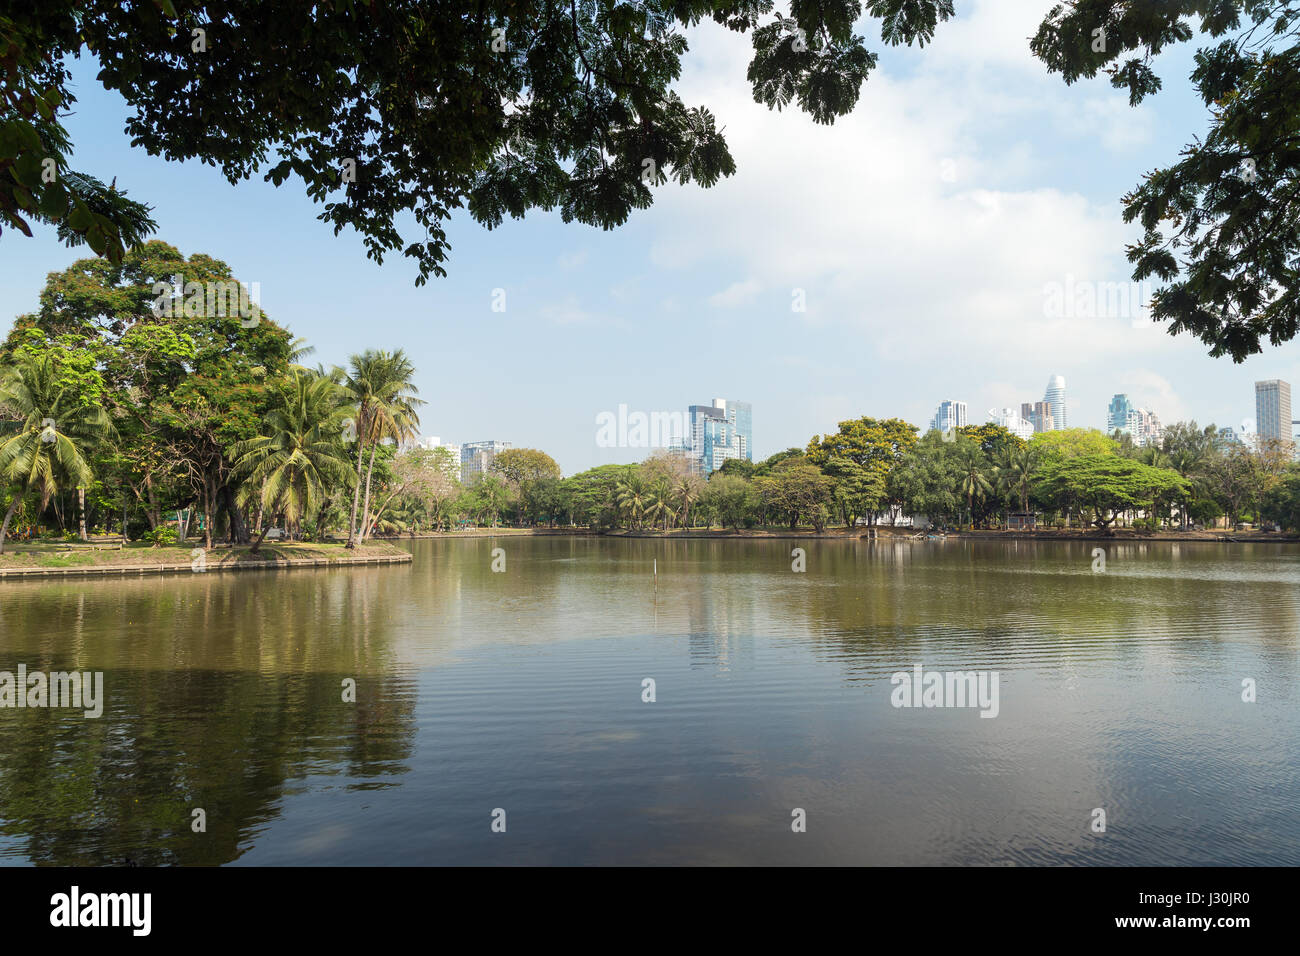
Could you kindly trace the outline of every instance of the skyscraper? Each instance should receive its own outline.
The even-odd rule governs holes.
[[[511,447],[511,443],[491,440],[467,442],[461,446],[461,481],[466,484],[471,484],[488,471],[496,455]]]
[[[1122,432],[1128,432],[1131,426],[1130,417],[1135,410],[1127,395],[1123,393],[1117,393],[1113,397],[1108,407],[1106,431],[1108,435],[1118,430]]]
[[[725,461],[734,458],[752,461],[752,407],[750,403],[718,398],[710,405],[693,405],[688,407],[689,441],[688,457],[693,468],[706,476],[719,468]]]
[[[1059,375],[1054,375],[1049,380],[1046,391],[1044,401],[1050,405],[1053,425],[1053,430],[1062,430],[1068,427],[1065,403],[1065,379]]]
[[[953,400],[945,400],[940,402],[935,415],[930,424],[930,428],[945,433],[960,428],[966,427],[968,423],[967,414],[967,403]]]
[[[1029,403],[1022,403],[1020,417],[1031,424],[1035,433],[1054,430],[1054,421],[1052,417],[1050,404],[1044,401]]]
[[[1289,383],[1279,380],[1269,380],[1255,382],[1256,400],[1256,431],[1261,441],[1275,440],[1284,442],[1288,448],[1293,447],[1291,398],[1291,392]]]

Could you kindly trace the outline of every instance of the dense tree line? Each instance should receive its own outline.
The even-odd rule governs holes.
[[[1128,437],[1080,429],[1043,433],[1026,442],[994,424],[924,434],[904,420],[861,417],[758,463],[731,459],[709,477],[695,473],[683,457],[662,450],[638,465],[604,465],[567,477],[545,451],[507,449],[467,485],[447,448],[403,450],[418,433],[420,406],[412,361],[401,351],[360,351],[343,368],[301,365],[310,349],[256,308],[211,290],[242,289],[224,262],[153,241],[127,252],[120,263],[88,258],[49,276],[35,312],[19,316],[0,347],[0,551],[11,532],[36,527],[80,538],[97,528],[165,542],[176,534],[174,515],[188,508],[207,548],[221,540],[258,547],[272,528],[292,538],[338,535],[351,547],[371,536],[503,524],[649,530],[774,527],[824,529],[923,515],[937,525],[1006,526],[1013,512],[1035,512],[1047,524],[1109,528],[1126,523],[1149,529],[1249,519],[1300,529],[1300,473],[1287,448],[1222,440],[1217,429],[1184,422],[1169,427],[1158,446],[1136,447]]]

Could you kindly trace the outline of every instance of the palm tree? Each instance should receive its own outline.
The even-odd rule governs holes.
[[[961,473],[960,491],[967,497],[968,507],[968,516],[973,527],[973,503],[976,498],[981,499],[992,492],[992,485],[983,472],[984,462],[983,451],[976,445],[972,443],[962,451],[960,463]]]
[[[295,528],[318,511],[331,484],[346,484],[352,477],[341,436],[347,408],[343,403],[345,395],[332,380],[294,369],[287,384],[274,392],[275,404],[266,415],[262,435],[234,445],[230,451],[236,473],[245,479],[240,491],[241,505],[257,498],[268,516],[283,515],[286,528]],[[250,551],[257,554],[274,518],[267,522]]]
[[[27,493],[38,492],[43,510],[62,485],[84,487],[94,479],[84,454],[116,432],[102,406],[86,404],[77,393],[60,382],[51,354],[36,357],[20,353],[13,367],[0,376],[0,406],[8,410],[13,417],[0,422],[0,480],[10,488],[13,498],[0,526],[0,555],[12,518]]]
[[[392,354],[382,351],[368,350],[352,357],[343,383],[355,404],[356,413],[354,425],[357,444],[354,496],[348,532],[347,548],[354,548],[357,542],[357,518],[361,503],[362,476],[367,448],[371,449],[370,467],[373,472],[374,450],[381,439],[396,430],[395,415],[409,409],[413,423],[418,425],[418,418],[414,416],[414,407],[422,402],[412,397],[418,391],[410,381],[415,369],[401,349]],[[369,475],[365,484],[369,487]]]
[[[620,512],[626,513],[632,530],[639,530],[641,518],[649,504],[649,496],[644,478],[639,471],[631,468],[624,478],[619,479],[615,485],[615,503]]]
[[[378,434],[372,444],[361,511],[363,519],[359,533],[360,539],[363,543],[369,533],[373,517],[370,512],[372,479],[378,446],[385,440],[390,440],[400,447],[402,441],[418,433],[419,416],[414,409],[423,402],[410,396],[400,396],[391,403],[374,405],[373,429]]]
[[[1038,451],[1028,443],[1013,445],[1006,448],[998,469],[998,476],[1003,489],[1018,500],[1022,514],[1029,511],[1028,500],[1033,478],[1039,463]]]
[[[702,495],[702,482],[699,476],[688,472],[684,474],[677,476],[673,483],[672,494],[678,506],[683,528],[688,528],[691,507]]]
[[[675,517],[675,513],[670,503],[672,498],[672,487],[667,479],[661,479],[648,492],[644,509],[644,514],[647,520],[653,524],[661,519],[663,523],[663,530],[667,531],[669,522]]]

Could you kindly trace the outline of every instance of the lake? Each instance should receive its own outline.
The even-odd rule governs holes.
[[[1099,570],[1093,542],[676,540],[581,537],[501,537],[409,541],[415,562],[406,566],[0,582],[0,670],[104,672],[103,716],[68,708],[0,708],[0,862],[11,864],[830,864],[1063,865],[1300,864],[1300,546],[1196,543],[1108,544]],[[997,689],[997,708],[894,706],[918,665],[925,672],[975,672]]]

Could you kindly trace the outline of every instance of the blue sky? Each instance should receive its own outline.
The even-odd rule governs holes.
[[[976,422],[991,408],[1040,399],[1050,374],[1065,376],[1071,425],[1102,426],[1109,397],[1121,390],[1168,422],[1189,418],[1231,426],[1254,416],[1253,382],[1272,377],[1300,384],[1296,347],[1272,348],[1240,365],[1207,357],[1203,345],[1128,315],[1047,315],[1043,303],[1050,284],[1128,282],[1123,247],[1137,232],[1121,223],[1119,199],[1147,170],[1168,162],[1206,124],[1206,113],[1185,84],[1192,51],[1172,50],[1156,63],[1168,89],[1135,110],[1103,80],[1067,87],[1030,56],[1027,41],[1050,1],[983,0],[958,4],[960,13],[925,50],[885,48],[853,115],[821,128],[797,111],[771,112],[753,102],[745,76],[750,44],[710,23],[693,30],[680,91],[688,104],[707,104],[725,130],[740,172],[711,190],[668,185],[622,229],[606,232],[541,213],[487,232],[462,215],[451,223],[449,276],[416,289],[414,266],[399,255],[376,267],[354,233],[333,234],[294,180],[277,189],[256,179],[232,187],[211,166],[163,162],[127,145],[124,103],[97,85],[93,60],[81,59],[75,71],[76,114],[68,120],[77,166],[153,205],[159,239],[224,259],[242,281],[259,283],[266,312],[318,347],[312,359],[335,364],[366,347],[405,348],[419,367],[424,433],[455,441],[497,439],[549,451],[568,474],[603,462],[640,460],[646,450],[598,448],[595,422],[603,410],[676,411],[723,396],[752,402],[756,458],[798,444],[857,415],[900,416],[924,427],[941,398],[966,400]],[[46,275],[90,252],[66,248],[45,228],[32,240],[8,231],[0,241],[0,311],[5,319],[33,309]],[[506,312],[491,311],[494,289],[505,289]],[[803,290],[807,311],[792,311],[796,290]]]

